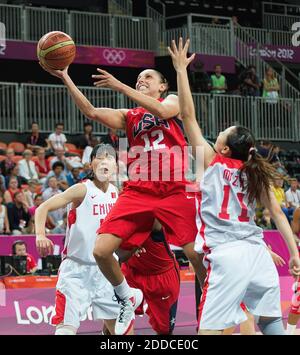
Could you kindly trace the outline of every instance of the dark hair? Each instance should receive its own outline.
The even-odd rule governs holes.
[[[92,126],[93,127],[92,123],[90,122],[85,122],[84,124],[84,128],[88,126]]]
[[[22,191],[18,191],[14,193],[13,196],[14,201],[16,197],[20,194],[22,194]]]
[[[64,123],[60,122],[58,122],[57,124],[56,122],[55,128],[57,128],[59,126],[63,126],[64,128]]]
[[[43,196],[41,195],[43,194],[38,194],[34,197],[34,201],[38,198]]]
[[[249,202],[252,203],[256,200],[261,203],[261,198],[264,191],[268,192],[274,180],[278,178],[279,175],[275,168],[257,153],[255,146],[256,142],[254,137],[250,130],[241,126],[236,126],[232,133],[229,134],[227,138],[227,145],[231,151],[231,158],[243,161],[244,163],[240,170],[240,182],[243,190],[247,193]]]
[[[114,152],[114,155],[117,161],[117,156],[115,148],[111,145],[109,144],[99,143],[101,144],[97,144],[93,149],[90,155],[90,162],[92,162],[96,156],[98,151],[102,149],[103,151]],[[92,171],[85,177],[88,179],[93,180],[95,177],[94,172]]]
[[[221,64],[216,64],[214,67],[215,70],[216,68],[217,67],[222,67]]]
[[[52,167],[53,172],[57,167],[61,167],[64,171],[65,167],[64,164],[62,162],[58,161],[54,163]]]
[[[19,245],[25,245],[27,251],[27,244],[22,240],[18,240],[16,241],[12,244],[12,254],[15,255],[16,255],[16,246]]]
[[[161,83],[166,85],[166,89],[165,91],[161,93],[161,98],[163,95],[167,95],[169,89],[169,85],[168,81],[164,75],[159,71],[155,69],[152,69],[159,75],[161,82]]]

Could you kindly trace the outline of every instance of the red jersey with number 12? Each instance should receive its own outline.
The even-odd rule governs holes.
[[[261,228],[257,226],[254,219],[255,215],[255,205],[250,205],[247,197],[241,186],[239,176],[243,162],[238,160],[227,158],[217,153],[215,158],[206,171],[200,184],[200,196],[198,200],[198,212],[197,221],[198,233],[195,244],[195,250],[198,252],[207,252],[218,245],[243,239],[254,240],[258,242],[262,241],[263,236]]]
[[[130,151],[128,155],[129,179],[132,181],[144,180],[142,181],[185,181],[184,174],[186,170],[187,152],[187,143],[184,137],[182,121],[175,117],[166,120],[156,117],[143,108],[139,107],[127,111],[126,128]],[[159,99],[160,103],[164,99]]]

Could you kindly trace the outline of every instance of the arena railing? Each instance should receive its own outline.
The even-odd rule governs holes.
[[[299,119],[300,109],[300,100],[280,98],[277,102],[269,102],[264,98],[246,97],[231,95],[194,94],[193,95],[196,111],[196,117],[206,136],[212,139],[216,138],[219,132],[232,125],[242,125],[251,128],[258,139],[270,139],[276,141],[299,141],[300,125]],[[30,131],[31,122],[35,121],[39,123],[41,131],[49,133],[53,131],[57,122],[64,122],[66,134],[82,134],[83,124],[87,119],[75,106],[64,86],[60,85],[25,84],[5,83],[0,83],[0,129],[4,132],[26,132]],[[107,89],[79,86],[81,90],[89,99],[95,107],[130,108],[136,106],[127,97]],[[99,123],[93,122],[95,133],[102,134],[107,133],[107,128]]]
[[[127,15],[131,16],[133,7],[132,0],[109,0],[108,3],[108,11],[110,14],[119,15]]]
[[[276,3],[262,2],[262,13],[263,27],[267,29],[284,30],[290,31],[293,23],[300,21],[300,5],[285,4],[281,3]]]
[[[4,23],[6,27],[6,35],[7,39],[30,41],[37,42],[43,34],[51,31],[58,30],[68,33],[74,38],[76,44],[139,49],[156,51],[159,45],[155,39],[155,34],[156,30],[153,29],[153,21],[149,18],[143,18],[124,15],[114,15],[86,12],[61,10],[45,8],[14,6],[0,4],[0,22]]]
[[[24,12],[22,7],[20,6],[9,5],[0,4],[0,22],[4,23],[6,28],[6,35],[8,39],[19,40],[23,39],[24,25]]]
[[[16,83],[8,83],[0,82],[0,132],[16,132],[20,131],[20,126],[19,97],[19,85]]]

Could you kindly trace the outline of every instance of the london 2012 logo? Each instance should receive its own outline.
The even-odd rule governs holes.
[[[292,45],[296,47],[299,47],[300,45],[300,22],[297,22],[292,25],[292,30],[294,33],[292,37]]]
[[[126,53],[122,50],[110,49],[105,49],[103,52],[103,56],[106,61],[110,64],[120,64],[124,61],[126,57]]]
[[[5,55],[6,45],[6,28],[4,23],[0,22],[0,55]]]

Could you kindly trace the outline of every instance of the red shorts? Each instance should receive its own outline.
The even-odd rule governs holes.
[[[146,312],[148,315],[150,324],[155,332],[159,334],[171,334],[174,328],[175,324],[177,308],[177,304],[180,288],[180,281],[179,270],[175,267],[161,274],[153,275],[143,275],[136,272],[136,270],[129,268],[126,264],[122,264],[122,271],[128,283],[131,287],[138,288],[143,291],[145,302],[149,305]],[[143,309],[143,304],[136,310],[136,314],[144,314]]]
[[[116,203],[106,218],[97,232],[99,234],[112,234],[122,239],[121,248],[129,250],[142,245],[147,239],[152,228],[155,218],[158,219],[164,228],[168,242],[177,246],[182,246],[195,241],[197,232],[196,219],[196,205],[195,192],[186,192],[184,186],[179,183],[169,183],[170,188],[165,184],[148,182],[144,184],[143,188],[139,188],[127,186],[120,195]]]

